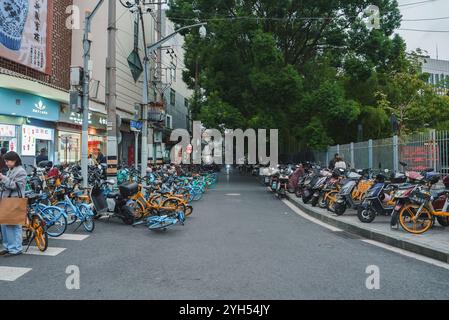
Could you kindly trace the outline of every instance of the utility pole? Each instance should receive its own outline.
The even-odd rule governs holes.
[[[83,180],[81,185],[85,188],[89,187],[88,186],[88,136],[89,114],[89,93],[90,85],[89,87],[90,77],[90,56],[91,42],[90,38],[91,26],[91,22],[94,16],[104,1],[105,0],[100,0],[97,4],[92,12],[86,12],[84,31],[83,44],[83,52],[84,50],[83,59],[84,68],[83,85],[83,111],[82,134],[81,167]]]
[[[142,108],[143,116],[142,139],[141,162],[141,178],[145,177],[147,173],[148,159],[148,115],[149,93],[148,94],[149,81],[148,66],[149,60],[146,42],[146,35],[142,9],[140,5],[140,0],[135,0],[138,7],[140,19],[141,19],[144,50],[144,70],[143,93],[143,97],[142,101],[143,105]]]
[[[108,115],[107,132],[108,130],[107,147],[107,162],[108,166],[107,173],[108,178],[116,179],[118,160],[117,129],[116,96],[116,30],[117,32],[116,23],[116,0],[109,0],[108,15],[108,48],[107,46],[108,54],[106,64],[107,73],[106,78],[107,85],[106,94],[106,107]]]
[[[159,107],[160,105],[164,105],[162,94],[162,48],[158,47],[156,51],[156,72],[157,76],[156,89],[156,103]],[[162,4],[160,1],[157,5],[156,33],[156,42],[159,42],[162,38]],[[157,161],[157,155],[158,143],[155,142],[155,128],[152,127],[152,136],[153,134],[152,141],[153,143],[152,146],[153,161],[156,165]]]

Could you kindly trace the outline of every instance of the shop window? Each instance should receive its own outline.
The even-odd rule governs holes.
[[[65,164],[74,163],[80,161],[81,155],[81,135],[76,133],[67,132],[59,131],[58,136],[59,145],[58,152],[58,159],[60,163],[67,163]]]

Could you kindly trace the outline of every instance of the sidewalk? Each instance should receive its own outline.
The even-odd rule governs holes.
[[[292,194],[287,194],[287,199],[301,210],[313,217],[338,228],[351,233],[356,234],[368,239],[373,240],[406,250],[444,262],[449,263],[449,228],[445,228],[440,226],[437,221],[432,229],[421,235],[415,235],[408,233],[400,228],[399,230],[390,228],[390,217],[379,216],[371,223],[363,223],[358,219],[356,210],[347,210],[344,215],[338,216],[324,209],[313,207],[309,204],[304,204],[301,199]]]

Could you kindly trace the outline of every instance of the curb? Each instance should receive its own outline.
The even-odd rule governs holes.
[[[350,233],[358,235],[370,240],[372,240],[405,250],[440,261],[447,263],[449,263],[449,252],[441,251],[424,245],[401,239],[398,239],[389,235],[384,234],[380,232],[367,229],[338,220],[331,216],[327,216],[315,210],[308,205],[302,204],[291,199],[291,196],[287,194],[286,199],[302,211],[316,219]]]

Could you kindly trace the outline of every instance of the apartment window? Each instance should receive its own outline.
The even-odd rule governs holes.
[[[174,129],[173,128],[172,116],[170,115],[166,115],[166,127],[170,129]]]
[[[175,90],[171,89],[170,92],[170,104],[173,106],[175,106],[175,100],[176,94]]]
[[[187,109],[189,108],[189,102],[187,98],[184,99],[184,104]]]
[[[429,84],[434,84],[434,74],[430,74],[429,77]]]
[[[439,74],[435,74],[435,80],[434,84],[437,85],[438,85],[440,80],[439,79]]]

